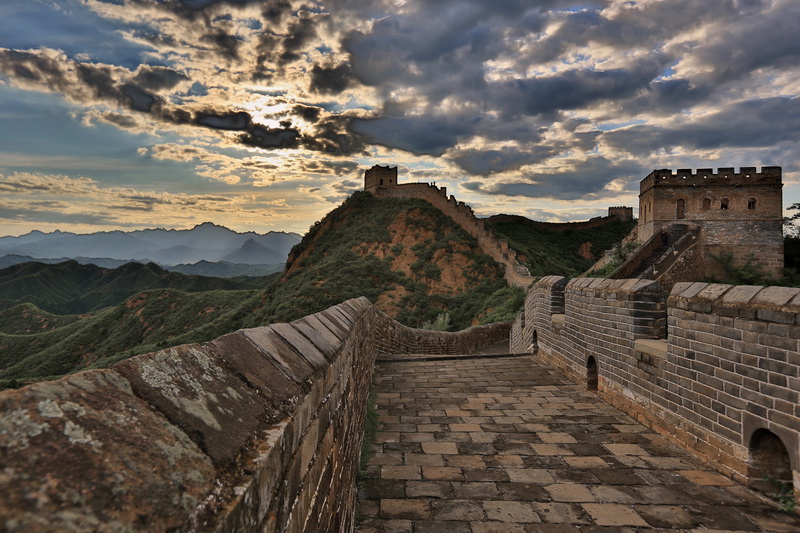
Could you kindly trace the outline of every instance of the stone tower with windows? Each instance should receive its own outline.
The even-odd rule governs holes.
[[[741,167],[738,173],[733,168],[705,169],[692,170],[680,169],[675,172],[668,169],[655,170],[640,182],[638,238],[643,242],[680,224],[699,229],[699,249],[697,269],[702,276],[724,279],[724,272],[719,262],[713,258],[723,252],[732,254],[736,265],[744,264],[751,253],[769,275],[778,278],[783,277],[782,192],[782,168],[775,166],[763,166],[760,173],[753,167]]]
[[[397,185],[398,170],[397,167],[374,165],[373,167],[365,171],[364,184],[364,190],[375,193],[373,192],[379,187],[392,187]]]

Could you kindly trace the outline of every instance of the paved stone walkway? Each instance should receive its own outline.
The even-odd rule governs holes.
[[[781,513],[765,498],[721,476],[552,369],[535,362],[531,357],[496,357],[378,362],[375,378],[380,425],[375,451],[359,493],[360,532],[471,533],[506,532],[609,532],[714,530],[800,532],[800,518]]]

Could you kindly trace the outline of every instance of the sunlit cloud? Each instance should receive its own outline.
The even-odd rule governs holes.
[[[485,0],[405,1],[347,0],[327,3],[311,0],[166,0],[89,0],[64,6],[9,0],[13,11],[43,22],[38,41],[14,25],[13,16],[0,20],[0,127],[21,141],[0,153],[0,172],[7,178],[34,171],[79,181],[87,178],[100,196],[127,188],[138,193],[108,197],[90,208],[107,210],[80,223],[106,228],[136,224],[142,212],[159,209],[158,193],[177,201],[183,191],[201,190],[230,201],[176,204],[187,219],[218,215],[241,227],[261,224],[246,214],[261,208],[293,227],[306,227],[360,186],[362,171],[373,164],[399,164],[402,181],[435,181],[485,214],[494,209],[551,218],[596,214],[609,204],[636,203],[637,182],[653,168],[782,165],[787,183],[799,182],[800,42],[795,37],[800,4],[793,0],[693,0],[657,1],[589,0],[578,5],[566,0],[489,2]],[[37,127],[12,104],[20,93],[39,95],[67,107],[69,120]],[[70,144],[71,133],[116,130],[115,142],[127,138],[126,146]],[[69,212],[59,198],[42,198],[23,217],[32,229],[47,200],[56,213]],[[57,137],[62,153],[47,152],[48,140]],[[799,201],[793,188],[787,188],[787,203]]]

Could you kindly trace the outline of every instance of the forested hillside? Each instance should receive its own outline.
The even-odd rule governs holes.
[[[481,251],[476,240],[434,206],[422,200],[376,197],[359,191],[313,226],[289,256],[285,271],[266,277],[236,281],[168,272],[155,265],[129,264],[114,270],[70,262],[54,265],[27,263],[0,270],[0,386],[13,386],[70,373],[89,367],[104,367],[131,356],[178,344],[207,341],[237,329],[293,320],[354,297],[366,296],[385,312],[407,325],[419,327],[448,312],[451,329],[514,318],[523,301],[523,290],[506,285],[501,266]],[[577,275],[629,231],[631,225],[609,220],[589,228],[546,229],[522,217],[504,216],[487,220],[487,225],[521,254],[534,275],[554,274]]]
[[[550,275],[578,276],[590,268],[604,253],[622,240],[636,225],[636,221],[624,222],[614,218],[601,219],[591,223],[576,223],[554,224],[536,222],[521,216],[509,215],[499,215],[485,219],[486,227],[495,233],[499,238],[507,240],[510,247],[519,253],[518,260],[528,267],[532,276],[539,277]]]

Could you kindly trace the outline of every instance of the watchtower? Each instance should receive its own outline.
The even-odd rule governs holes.
[[[671,170],[667,169],[655,170],[640,182],[638,239],[644,241],[678,224],[699,228],[703,276],[722,278],[721,265],[711,257],[723,252],[732,254],[736,265],[744,264],[749,254],[754,254],[758,262],[769,274],[779,278],[783,276],[782,193],[782,168],[777,166],[763,166],[760,173],[753,167],[741,167],[738,173],[732,168],[719,168],[716,173],[711,168]]]
[[[375,165],[373,167],[365,171],[364,184],[364,190],[372,192],[379,187],[389,187],[397,185],[398,169],[396,166],[394,167]]]
[[[608,217],[613,217],[623,222],[628,222],[633,220],[633,208],[625,206],[616,206],[608,208]]]

